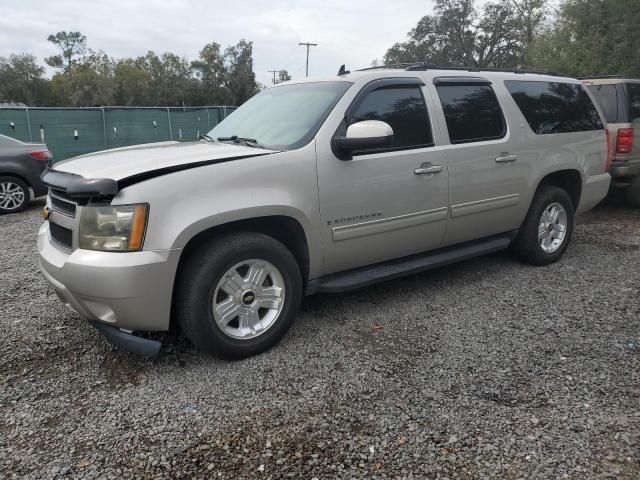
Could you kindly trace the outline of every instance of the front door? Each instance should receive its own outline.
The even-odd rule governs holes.
[[[329,140],[317,143],[319,192],[325,257],[325,274],[380,262],[438,248],[442,243],[447,223],[448,197],[448,171],[443,153],[435,150],[429,113],[426,104],[421,80],[416,77],[378,80],[365,85],[354,99],[336,133],[343,134],[349,124],[364,120],[379,120],[388,123],[395,133],[392,147],[356,152],[350,160],[341,160],[333,153]]]

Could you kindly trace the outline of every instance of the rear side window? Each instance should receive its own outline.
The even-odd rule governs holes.
[[[591,100],[582,85],[556,82],[526,81],[505,81],[505,85],[533,131],[537,134],[552,134],[599,130],[604,129],[598,113]]]
[[[630,122],[640,122],[640,84],[627,84],[627,88],[629,99],[629,114]]]
[[[604,113],[606,121],[610,123],[614,123],[618,121],[618,98],[616,85],[590,85],[588,88],[594,96]]]
[[[398,86],[396,87],[384,87],[373,91],[366,96],[351,115],[350,123],[366,120],[378,120],[383,121],[390,125],[394,132],[394,139],[391,149],[414,148],[434,145],[427,111],[424,99],[418,86]]]
[[[481,141],[502,138],[506,132],[503,114],[493,89],[488,85],[441,85],[436,87],[443,109],[451,143],[455,144]]]

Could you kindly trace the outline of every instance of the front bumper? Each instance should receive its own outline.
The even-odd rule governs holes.
[[[78,249],[70,253],[63,252],[52,244],[49,238],[49,222],[45,222],[40,229],[38,239],[38,248],[41,270],[45,278],[53,287],[62,302],[86,319],[121,329],[151,331],[166,331],[169,327],[173,283],[176,270],[179,252],[174,250],[130,252],[126,253],[100,252]]]

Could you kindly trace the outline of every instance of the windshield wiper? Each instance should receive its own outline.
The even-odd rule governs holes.
[[[256,139],[254,139],[232,135],[234,136],[222,137],[218,137],[217,140],[220,141],[231,141],[251,147],[258,148],[265,148],[261,145],[260,145]]]
[[[201,134],[199,138],[199,140],[205,140],[214,142],[215,140],[213,138],[206,134]]]

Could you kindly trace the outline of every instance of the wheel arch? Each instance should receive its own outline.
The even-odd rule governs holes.
[[[13,177],[18,179],[24,182],[27,186],[27,187],[32,189],[34,188],[31,181],[27,178],[24,174],[10,170],[8,171],[3,170],[1,171],[0,172],[0,177]]]
[[[581,200],[583,183],[580,171],[576,169],[564,169],[549,173],[539,180],[534,196],[539,192],[542,187],[547,186],[555,186],[561,188],[567,192],[571,199],[575,211],[577,211]]]
[[[173,315],[177,284],[181,269],[189,256],[201,246],[213,240],[222,233],[235,232],[255,232],[267,235],[281,242],[286,248],[290,250],[299,265],[303,281],[303,292],[309,277],[310,267],[310,257],[309,246],[304,228],[298,220],[290,216],[284,215],[267,215],[242,219],[219,224],[204,229],[191,237],[181,251],[174,277],[172,292],[172,311],[170,323],[173,326],[177,325]]]

